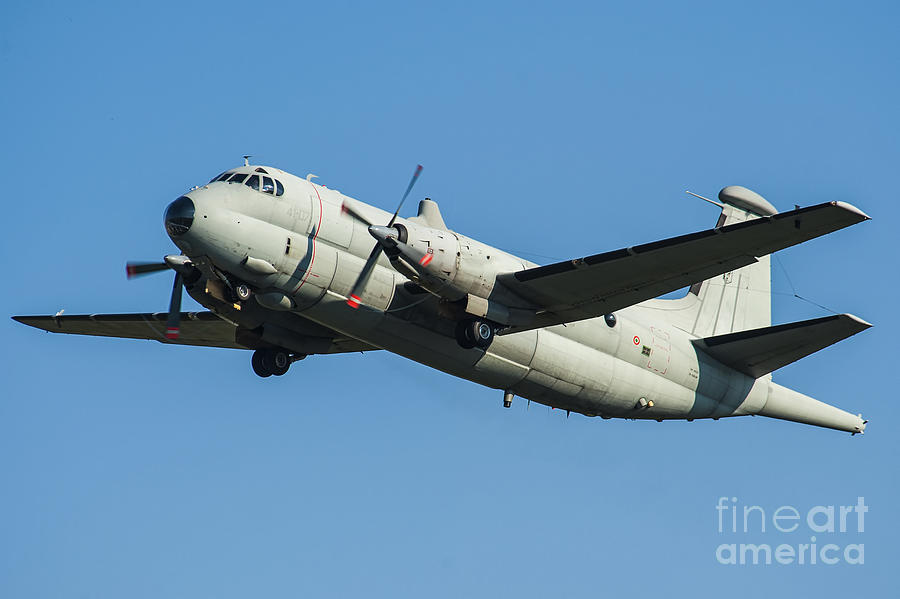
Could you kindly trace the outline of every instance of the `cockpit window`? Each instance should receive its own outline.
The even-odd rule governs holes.
[[[228,171],[221,173],[210,180],[209,183],[211,183],[220,180],[224,174],[225,175],[227,172]]]
[[[262,192],[273,194],[275,189],[274,184],[272,178],[265,176],[263,179]]]
[[[256,190],[259,191],[260,186],[259,175],[255,175],[250,176],[244,184]]]
[[[268,174],[268,172],[264,169],[260,167],[259,167],[255,169],[255,172],[263,173],[264,174]]]
[[[284,191],[284,187],[280,181],[276,179],[275,181],[276,187],[276,191],[275,196],[279,196],[283,195]]]
[[[224,181],[228,179],[231,175],[232,173],[227,171],[218,177],[217,177],[216,181]]]
[[[241,183],[248,176],[245,174],[239,173],[236,173],[229,179],[229,183]]]

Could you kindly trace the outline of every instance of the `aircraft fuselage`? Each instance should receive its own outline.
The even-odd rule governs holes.
[[[428,214],[396,221],[407,231],[405,242],[420,255],[428,254],[433,280],[416,285],[382,254],[364,291],[360,309],[347,307],[348,295],[376,241],[366,226],[341,211],[346,203],[374,223],[387,223],[391,214],[327,188],[270,167],[263,167],[285,187],[282,196],[264,193],[239,183],[216,181],[185,194],[193,204],[193,221],[187,231],[170,234],[175,244],[205,273],[205,284],[187,288],[196,301],[240,326],[243,312],[215,292],[216,278],[246,283],[271,314],[288,311],[350,337],[459,377],[547,405],[592,416],[655,419],[714,418],[761,413],[776,386],[768,376],[756,380],[719,363],[694,347],[691,335],[666,321],[651,307],[636,305],[615,313],[613,318],[601,318],[495,336],[486,349],[461,347],[454,332],[465,312],[466,297],[490,298],[487,316],[495,305],[515,306],[518,298],[496,281],[496,275],[532,268],[535,264],[435,224]],[[847,415],[846,431],[859,424],[855,416]],[[234,171],[253,172],[254,166]]]

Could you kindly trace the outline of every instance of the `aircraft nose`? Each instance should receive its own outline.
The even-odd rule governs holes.
[[[164,222],[167,233],[172,237],[176,237],[184,234],[189,230],[194,220],[195,208],[194,202],[189,198],[185,196],[181,196],[171,203],[167,208],[165,212]]]

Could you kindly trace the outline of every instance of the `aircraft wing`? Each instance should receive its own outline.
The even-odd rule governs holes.
[[[830,202],[663,240],[498,276],[498,281],[515,294],[537,307],[531,319],[504,330],[504,334],[597,317],[635,304],[756,262],[756,258],[869,219],[867,215],[851,205],[841,202]]]
[[[266,345],[253,330],[245,329],[223,319],[211,312],[185,312],[181,314],[179,339],[171,340],[165,338],[167,313],[105,314],[49,316],[14,316],[13,319],[21,323],[50,332],[123,338],[156,340],[161,343],[239,349],[253,349]],[[296,339],[304,353],[315,354],[343,353],[374,350],[378,349],[354,339],[339,336],[334,332],[312,324],[319,335],[297,334]]]

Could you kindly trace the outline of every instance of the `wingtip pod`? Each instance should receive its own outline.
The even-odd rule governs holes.
[[[858,215],[862,221],[871,220],[871,217],[852,204],[840,201],[836,201],[831,203],[832,204],[854,214]]]
[[[839,316],[849,319],[855,323],[859,327],[860,331],[873,327],[874,325],[852,314],[844,313]]]

